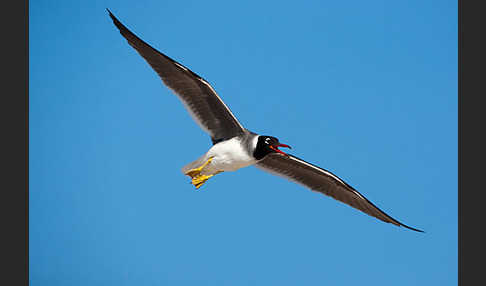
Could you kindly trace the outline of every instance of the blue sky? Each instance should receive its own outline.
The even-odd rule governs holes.
[[[233,3],[225,1],[44,1],[30,1],[30,285],[357,285],[457,285],[457,1],[244,1]],[[386,224],[323,195],[251,167],[215,176],[197,192],[179,169],[211,148],[210,139],[192,120],[177,98],[167,89],[146,62],[124,41],[104,10],[109,7],[120,20],[144,40],[207,79],[239,119],[249,130],[274,136],[293,147],[292,153],[335,173],[386,212],[404,223],[427,231],[423,234]]]

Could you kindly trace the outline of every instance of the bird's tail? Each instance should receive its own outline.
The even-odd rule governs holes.
[[[207,158],[206,154],[204,154],[196,160],[184,166],[181,170],[183,174],[187,174],[188,171],[198,168],[206,162],[208,158]]]

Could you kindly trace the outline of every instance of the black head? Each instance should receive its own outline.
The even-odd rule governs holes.
[[[270,136],[265,136],[263,135],[258,137],[258,140],[253,155],[257,160],[263,159],[267,154],[274,153],[279,153],[283,155],[288,156],[287,154],[278,149],[278,147],[282,147],[291,148],[291,147],[285,144],[281,144],[277,138]]]

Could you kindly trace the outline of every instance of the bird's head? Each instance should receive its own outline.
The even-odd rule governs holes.
[[[285,144],[281,144],[277,138],[270,136],[260,135],[262,136],[258,136],[258,138],[255,150],[253,156],[258,160],[263,159],[267,154],[274,153],[279,153],[285,156],[290,156],[277,148],[282,147],[291,148],[290,146]]]

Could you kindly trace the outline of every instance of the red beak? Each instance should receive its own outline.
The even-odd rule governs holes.
[[[285,156],[290,156],[277,148],[279,147],[283,147],[291,149],[290,145],[282,144],[278,143],[280,144],[274,146],[270,146],[271,149]]]

